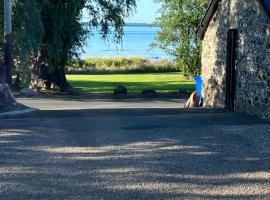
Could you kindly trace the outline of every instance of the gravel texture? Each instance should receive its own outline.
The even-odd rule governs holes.
[[[98,109],[63,111],[44,111],[15,118],[0,119],[0,200],[41,199],[68,199],[73,200],[80,199],[148,199],[208,199],[212,200],[221,199],[270,199],[270,123],[245,115],[212,110],[149,109]]]

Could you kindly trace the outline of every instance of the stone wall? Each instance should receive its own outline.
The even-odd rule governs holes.
[[[270,18],[263,9],[259,1],[255,0],[246,0],[244,4],[239,3],[235,6],[238,10],[236,17],[235,25],[239,31],[239,35],[237,65],[236,110],[261,117],[270,119]]]
[[[226,59],[227,55],[226,53],[228,21],[227,16],[227,10],[228,6],[227,1],[221,1],[220,5],[217,11],[209,25],[204,37],[202,48],[202,75],[204,83],[203,88],[204,100],[205,98],[204,105],[207,107],[225,108],[225,87],[226,65]]]
[[[236,101],[236,110],[240,112],[245,112],[249,114],[256,115],[262,118],[270,119],[270,18],[262,7],[259,0],[222,0],[218,10],[210,24],[204,38],[202,54],[202,75],[205,82],[204,86],[205,104],[207,106],[223,108],[225,105],[225,93],[226,59],[227,32],[229,28],[236,28],[239,34],[238,43],[236,68],[237,72]]]

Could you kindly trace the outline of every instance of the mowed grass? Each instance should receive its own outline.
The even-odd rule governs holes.
[[[79,88],[86,92],[95,93],[112,93],[115,88],[120,84],[121,84],[127,87],[129,93],[141,93],[142,90],[147,89],[153,89],[160,93],[175,92],[180,90],[194,91],[195,86],[195,82],[193,80],[189,80],[180,73],[156,73],[152,74],[122,74],[100,75],[67,75],[67,78],[72,87]]]

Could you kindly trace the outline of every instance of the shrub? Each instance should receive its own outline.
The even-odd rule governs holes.
[[[66,69],[67,74],[99,74],[122,73],[150,73],[171,72],[176,72],[180,71],[173,62],[171,62],[165,59],[159,60],[154,61],[139,57],[117,57],[113,58],[90,58],[75,60],[69,63],[68,67]]]
[[[127,88],[123,85],[118,85],[116,89],[113,91],[115,95],[116,94],[127,94],[128,92]]]

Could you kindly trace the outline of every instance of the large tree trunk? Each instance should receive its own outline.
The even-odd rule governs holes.
[[[30,89],[32,89],[36,91],[40,91],[47,88],[47,85],[46,85],[48,78],[47,73],[48,75],[48,68],[46,56],[46,50],[41,47],[38,52],[37,54],[31,61],[30,67],[31,75]]]
[[[31,67],[31,76],[30,89],[32,89],[36,91],[46,90],[49,87],[47,83],[48,81],[47,72],[47,68],[44,64],[38,63]]]
[[[10,112],[15,111],[15,112],[20,111],[25,111],[27,112],[32,111],[34,110],[29,110],[29,107],[23,105],[17,102],[14,97],[12,93],[9,85],[7,84],[0,84],[0,112],[1,114]]]
[[[57,89],[61,91],[62,92],[66,91],[68,89],[69,85],[66,78],[64,70],[64,66],[52,66],[50,69],[47,60],[48,60],[46,50],[42,49],[40,49],[35,59],[34,59],[30,68],[31,70],[31,76],[30,89],[32,89],[36,91],[44,91],[52,89]]]
[[[15,99],[12,93],[8,84],[0,84],[0,108],[1,106],[5,106],[5,107],[13,104],[16,103]]]
[[[49,76],[47,84],[52,88],[59,88],[62,92],[67,91],[67,90],[69,86],[68,82],[67,81],[65,73],[63,68],[65,68],[61,66],[57,68],[56,67],[53,73],[47,75]]]

